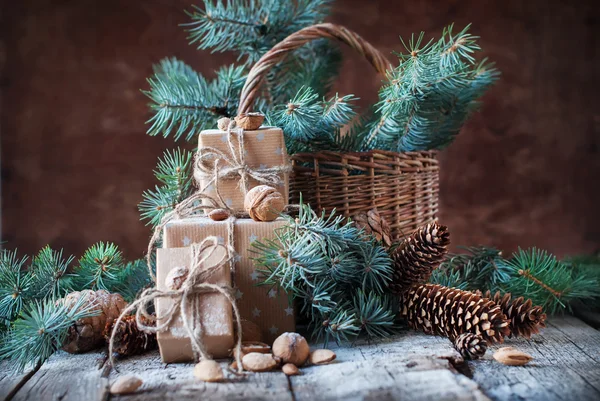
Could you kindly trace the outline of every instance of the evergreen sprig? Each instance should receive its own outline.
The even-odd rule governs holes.
[[[302,310],[310,319],[314,338],[327,342],[333,339],[337,342],[345,341],[361,333],[371,336],[383,336],[392,332],[395,314],[391,312],[391,304],[384,295],[392,273],[391,261],[384,248],[374,240],[365,236],[342,216],[315,214],[308,205],[301,205],[297,219],[289,217],[287,225],[276,231],[274,240],[252,243],[257,256],[255,260],[261,268],[264,285],[282,287],[291,297],[302,300]]]
[[[564,310],[569,310],[574,303],[589,302],[598,302],[600,298],[599,275],[585,268],[578,269],[575,264],[561,262],[553,255],[545,251],[535,248],[524,250],[520,249],[506,260],[497,249],[484,247],[466,248],[463,254],[450,255],[434,273],[430,282],[473,291],[477,290],[506,293],[531,299],[533,304],[542,306],[548,313],[555,313]]]
[[[68,272],[69,268],[75,258],[72,254],[63,258],[63,250],[58,251],[52,250],[47,244],[34,258],[30,269],[36,284],[36,291],[35,298],[39,299],[50,298],[59,298],[72,291],[75,287],[74,278],[76,276]]]
[[[124,266],[123,263],[122,253],[114,243],[106,242],[98,242],[88,249],[79,260],[79,264],[75,270],[80,287],[94,290],[103,289],[110,292],[119,285]]]
[[[21,372],[27,368],[42,364],[47,359],[62,345],[66,338],[68,329],[76,320],[91,316],[97,312],[93,312],[94,304],[86,305],[87,297],[81,297],[73,307],[69,307],[62,303],[51,299],[44,301],[34,301],[27,306],[21,315],[12,325],[10,329],[5,335],[0,346],[0,359],[8,359],[12,364],[16,373]]]
[[[163,156],[159,161],[154,173],[162,185],[156,186],[154,190],[148,190],[143,193],[143,201],[137,206],[141,214],[141,218],[154,227],[160,223],[165,214],[173,210],[174,207],[193,192],[193,153],[189,151],[180,149],[172,151],[165,151]]]
[[[11,251],[4,249],[0,251],[0,318],[3,326],[5,326],[17,316],[27,301],[33,297],[35,290],[33,275],[24,268],[28,258],[26,257],[19,258],[17,250]]]

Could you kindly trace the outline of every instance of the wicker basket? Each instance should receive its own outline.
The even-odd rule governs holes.
[[[301,194],[304,201],[317,210],[336,211],[349,217],[375,207],[391,226],[393,238],[400,239],[420,226],[434,220],[438,209],[439,169],[435,151],[401,153],[377,150],[372,152],[344,153],[327,151],[291,155],[293,170],[290,179],[290,202],[298,202]],[[347,44],[362,54],[382,76],[391,65],[383,55],[361,37],[343,27],[331,24],[318,24],[293,33],[266,53],[251,69],[242,91],[238,113],[249,112],[267,72],[291,51],[312,40],[323,38],[335,39]]]

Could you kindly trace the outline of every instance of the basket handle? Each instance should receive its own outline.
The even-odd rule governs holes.
[[[269,70],[275,65],[282,61],[288,53],[315,39],[325,38],[336,39],[348,45],[357,51],[369,61],[375,68],[378,73],[385,75],[387,70],[393,66],[383,54],[357,34],[349,30],[342,26],[329,23],[323,23],[306,27],[290,35],[277,44],[260,58],[251,69],[242,90],[238,110],[238,114],[249,112],[256,97],[260,87]]]

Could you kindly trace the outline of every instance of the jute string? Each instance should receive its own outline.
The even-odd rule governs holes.
[[[206,350],[202,337],[202,323],[199,317],[197,297],[210,293],[218,293],[224,296],[232,306],[236,323],[237,335],[234,355],[236,359],[238,373],[242,372],[241,354],[242,338],[242,330],[240,313],[235,301],[232,286],[214,284],[206,282],[212,275],[224,267],[227,263],[231,263],[234,256],[230,249],[231,243],[226,247],[220,244],[217,237],[211,236],[205,239],[199,244],[192,244],[191,249],[190,265],[188,276],[179,289],[171,290],[160,290],[156,288],[151,288],[144,291],[139,298],[129,305],[121,314],[114,324],[109,345],[109,356],[111,365],[115,366],[113,358],[114,341],[117,330],[123,319],[135,310],[136,322],[140,330],[152,333],[168,331],[176,316],[181,315],[184,327],[190,339],[195,358],[200,360],[211,359],[210,355]],[[153,305],[153,301],[162,298],[171,299],[173,303],[163,316],[153,317],[148,310],[148,305]],[[207,263],[208,259],[221,247],[225,248],[223,256],[211,265]],[[147,325],[142,317],[155,321],[157,325]]]
[[[213,147],[203,147],[199,149],[196,155],[194,170],[194,175],[197,180],[209,178],[211,179],[203,185],[202,192],[208,187],[215,184],[220,180],[232,180],[239,177],[239,183],[240,189],[244,195],[249,191],[249,179],[251,178],[261,184],[273,186],[281,185],[282,182],[281,177],[282,173],[291,171],[291,167],[287,164],[279,166],[260,168],[252,168],[246,164],[246,152],[244,134],[243,129],[239,128],[234,131],[234,120],[227,126],[226,141],[229,150],[229,154]],[[217,171],[214,162],[215,159],[219,159],[226,164]],[[237,150],[233,140],[233,136],[237,137]]]

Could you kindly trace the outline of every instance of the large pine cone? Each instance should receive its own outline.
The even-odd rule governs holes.
[[[466,359],[475,360],[485,355],[487,349],[487,345],[485,341],[482,336],[476,334],[470,333],[463,333],[458,336],[453,342],[455,347],[459,353]]]
[[[353,217],[353,222],[356,227],[363,230],[367,234],[373,235],[378,241],[380,241],[385,248],[389,248],[392,244],[391,229],[387,222],[379,213],[375,207],[367,212],[360,213]]]
[[[85,290],[78,292],[72,292],[62,299],[65,304],[73,306],[83,297],[87,297],[86,303],[94,305],[93,310],[98,313],[94,316],[78,320],[69,328],[67,339],[63,345],[63,349],[70,353],[77,353],[90,351],[104,344],[105,342],[103,334],[104,329],[107,323],[117,319],[121,312],[127,305],[121,294],[116,294],[103,290],[94,291],[90,290]]]
[[[448,250],[449,240],[449,235],[448,228],[437,223],[433,222],[418,229],[408,237],[404,239],[396,249],[391,254],[394,264],[394,269],[392,281],[389,288],[398,295],[410,289],[413,285],[425,284],[429,279],[434,269],[438,268]]]
[[[147,333],[139,329],[137,324],[135,315],[130,315],[123,318],[115,334],[113,345],[113,350],[120,355],[126,356],[131,355],[141,354],[157,347],[156,333]],[[104,332],[106,343],[109,343],[116,320],[107,323]],[[143,323],[147,325],[151,323],[148,319],[142,316]]]
[[[502,296],[500,292],[497,292],[492,296],[489,290],[483,296],[492,300],[500,306],[503,312],[507,317],[510,322],[511,333],[510,337],[519,337],[530,338],[532,334],[538,334],[540,329],[545,327],[546,316],[541,306],[533,306],[530,298],[526,300],[522,297],[513,299],[510,293],[507,293]]]
[[[451,339],[457,338],[461,334],[470,332],[481,336],[487,343],[502,342],[510,333],[509,321],[500,308],[495,302],[471,292],[442,286],[434,284],[426,284],[413,287],[401,297],[401,313],[407,320],[410,327],[414,329],[419,329],[429,334],[443,335]]]

